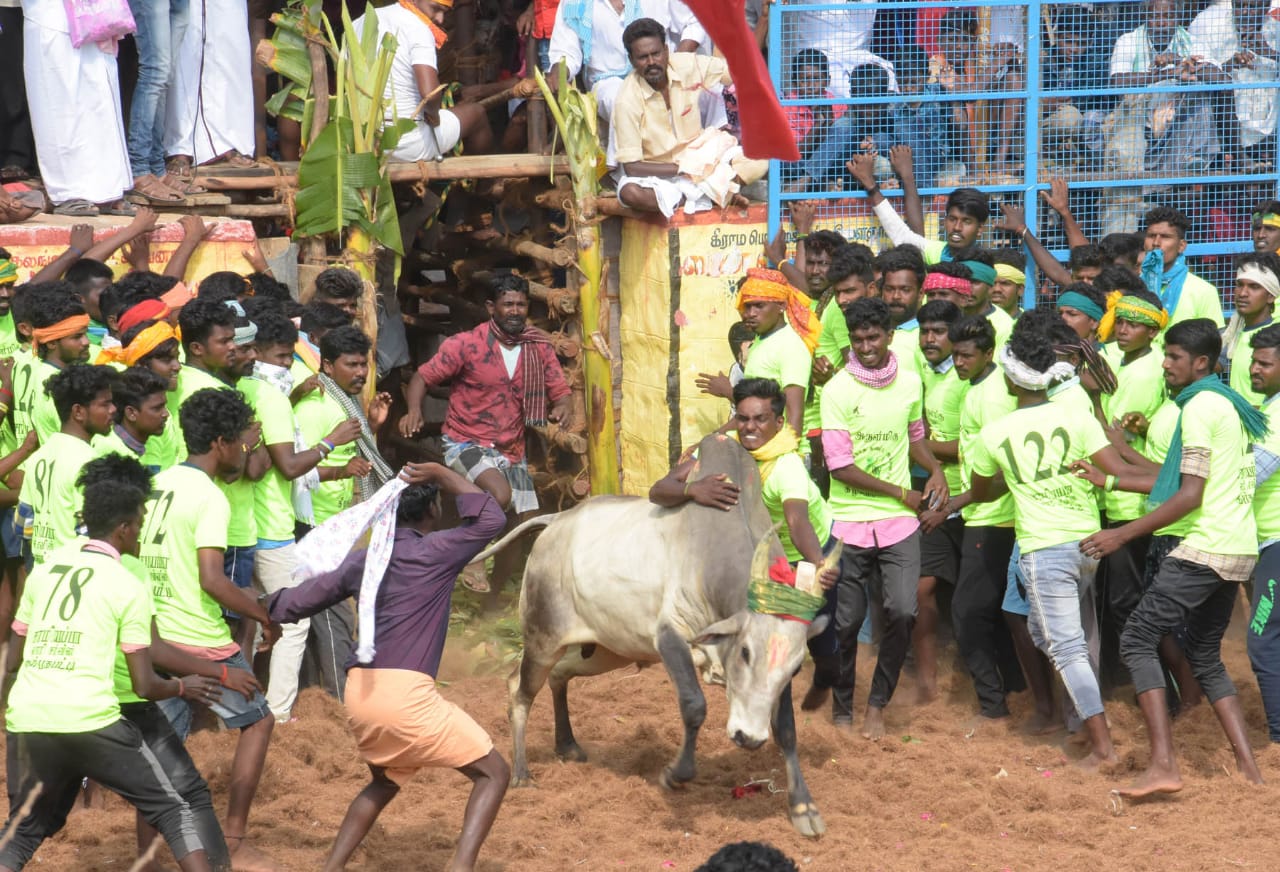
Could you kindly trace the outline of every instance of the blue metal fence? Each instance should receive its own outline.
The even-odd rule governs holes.
[[[881,189],[901,211],[902,199],[886,157],[892,144],[915,143],[921,195],[934,222],[945,195],[958,186],[976,187],[992,196],[992,216],[982,242],[993,247],[1018,244],[1016,239],[993,228],[1004,202],[1024,209],[1026,225],[1062,261],[1069,251],[1056,214],[1040,197],[1057,177],[1067,181],[1072,214],[1095,244],[1107,232],[1137,232],[1144,212],[1157,205],[1175,205],[1193,222],[1187,253],[1194,269],[1215,282],[1230,306],[1233,281],[1231,255],[1252,249],[1249,218],[1254,206],[1277,195],[1276,122],[1280,69],[1280,0],[1243,0],[1176,4],[1170,0],[1073,4],[1020,0],[982,0],[965,6],[904,0],[854,0],[842,3],[773,3],[769,12],[769,67],[784,107],[796,116],[806,158],[800,165],[774,163],[770,173],[770,236],[787,224],[787,203],[797,200],[822,200],[821,215],[848,235],[865,237],[874,222],[860,188],[841,167],[854,150],[875,150]],[[815,91],[821,59],[828,71],[826,88]]]

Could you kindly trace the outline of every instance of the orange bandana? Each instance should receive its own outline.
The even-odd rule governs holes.
[[[443,47],[448,37],[447,33],[433,21],[411,0],[399,0],[399,5],[410,11],[429,27],[434,37],[437,50]],[[454,0],[431,0],[437,5],[447,8],[452,8]]]
[[[164,321],[158,321],[137,334],[128,346],[118,346],[102,350],[94,363],[101,365],[111,363],[122,363],[127,367],[132,367],[166,341],[176,338],[174,328]]]
[[[88,314],[84,314],[69,317],[46,328],[32,328],[32,341],[33,351],[37,349],[42,345],[75,335],[79,333],[87,331],[90,321]]]
[[[811,352],[816,348],[821,331],[821,324],[808,304],[808,298],[801,292],[791,286],[780,271],[752,268],[747,270],[747,277],[739,289],[737,307],[740,314],[747,302],[772,301],[784,303],[788,323],[801,338]]]

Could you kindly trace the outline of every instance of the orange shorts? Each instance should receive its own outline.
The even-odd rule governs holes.
[[[386,776],[398,784],[406,784],[418,770],[425,767],[460,768],[487,756],[494,746],[488,734],[465,712],[439,695],[434,680],[426,674],[411,670],[356,667],[348,671],[345,695],[349,723],[363,759],[369,764],[386,769]]]

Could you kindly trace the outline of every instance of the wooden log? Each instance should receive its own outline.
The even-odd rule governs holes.
[[[485,242],[488,247],[500,249],[562,267],[569,267],[573,262],[573,253],[563,248],[550,248],[524,238],[496,237]]]
[[[553,288],[533,281],[529,281],[530,296],[545,303],[552,312],[562,315],[573,315],[577,309],[576,295],[566,289]]]
[[[214,209],[224,215],[233,217],[250,218],[289,217],[291,213],[288,204],[280,203],[272,204],[228,204]]]
[[[554,172],[567,172],[567,159],[562,156],[549,156],[529,154],[509,155],[475,155],[446,158],[442,161],[416,162],[392,161],[388,166],[388,176],[393,183],[442,180],[545,177]],[[213,170],[201,169],[198,173],[199,182],[214,191],[258,190],[297,186],[296,163],[282,163],[278,165],[287,171],[279,175],[265,170],[256,175],[223,174]]]

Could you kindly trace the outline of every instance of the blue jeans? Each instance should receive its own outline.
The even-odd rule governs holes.
[[[164,122],[168,87],[173,78],[174,58],[187,26],[190,0],[129,0],[129,6],[136,24],[135,40],[138,53],[138,78],[132,100],[127,141],[131,170],[135,177],[147,174],[164,174]]]
[[[1062,678],[1079,719],[1084,720],[1104,712],[1097,676],[1098,632],[1093,587],[1098,561],[1081,554],[1077,540],[1021,554],[1020,567],[1025,578],[1030,611],[1028,628],[1035,645],[1050,658]]]
[[[244,729],[272,716],[264,696],[255,690],[252,700],[247,700],[240,692],[222,687],[220,700],[208,706],[224,723],[228,729]],[[185,743],[190,733],[193,717],[191,703],[179,696],[157,701],[157,705],[169,721],[178,737]],[[240,652],[218,662],[232,668],[253,671],[251,667]]]

